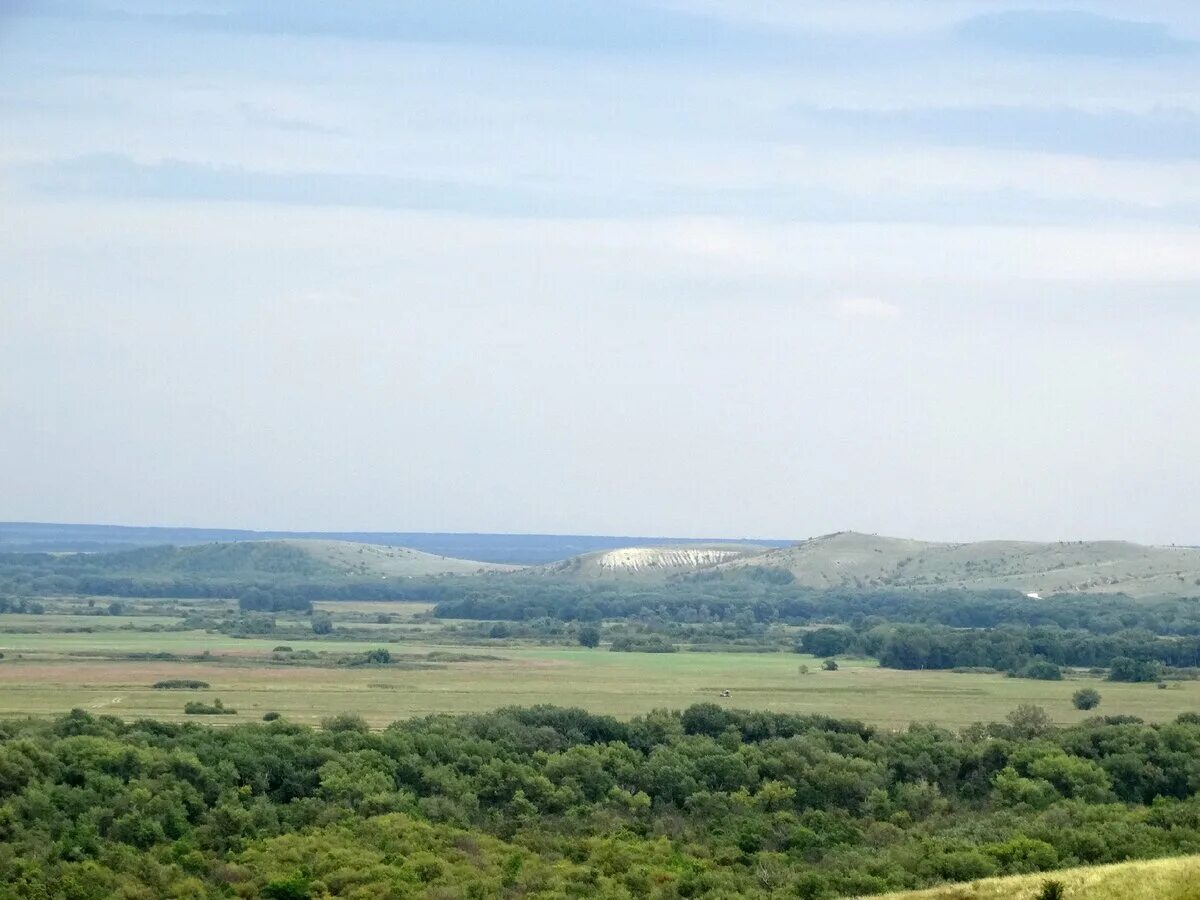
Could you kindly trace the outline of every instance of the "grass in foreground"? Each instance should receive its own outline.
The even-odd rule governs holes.
[[[1200,900],[1200,857],[1187,857],[1079,868],[1049,873],[988,879],[967,884],[951,885],[913,892],[886,895],[886,900],[1037,900],[1047,880],[1061,881],[1065,889],[1064,900]]]

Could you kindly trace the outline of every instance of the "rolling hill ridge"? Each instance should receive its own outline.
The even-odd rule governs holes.
[[[1007,589],[1045,596],[1058,593],[1123,593],[1133,596],[1200,596],[1200,548],[1151,546],[1119,541],[1052,542],[990,541],[967,543],[941,543],[892,538],[842,531],[723,564],[718,568],[731,569],[749,565],[788,570],[799,584],[809,587]]]

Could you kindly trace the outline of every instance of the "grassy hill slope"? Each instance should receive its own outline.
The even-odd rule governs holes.
[[[1050,879],[1062,882],[1065,888],[1065,900],[1200,900],[1200,857],[1177,858],[1071,869],[1059,872],[991,879],[906,893],[886,895],[886,900],[1037,900],[1044,883]]]
[[[450,574],[508,571],[518,567],[445,557],[406,548],[340,541],[296,539],[292,540],[224,542],[182,547],[168,546],[145,548],[122,552],[58,557],[58,565],[68,570],[141,577],[196,577],[218,579],[260,578],[301,578],[324,579],[352,576],[365,577],[414,577]]]
[[[409,577],[448,574],[473,574],[483,572],[513,571],[522,567],[454,558],[426,553],[408,548],[333,540],[298,539],[274,543],[299,550],[312,560],[341,573],[369,576]]]
[[[1004,588],[1046,594],[1073,592],[1122,592],[1134,596],[1200,596],[1200,548],[1147,546],[1116,541],[1042,543],[1011,541],[993,541],[970,543],[937,543],[844,532],[811,539],[789,548],[778,549],[721,564],[725,570],[750,565],[790,570],[799,584],[811,587],[961,587],[973,589]]]

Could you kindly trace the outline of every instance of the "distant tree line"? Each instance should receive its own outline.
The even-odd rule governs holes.
[[[881,625],[859,633],[848,627],[823,627],[804,633],[797,645],[798,650],[818,656],[861,654],[877,657],[883,666],[900,669],[994,668],[1034,678],[1053,679],[1057,677],[1048,666],[1114,667],[1113,680],[1134,681],[1158,681],[1164,666],[1181,669],[1200,668],[1200,637],[1159,636],[1143,631],[1128,631],[1117,634],[1095,634],[1082,630],[1066,630],[1055,627],[1024,628],[1013,626],[985,629],[957,629],[919,625]]]

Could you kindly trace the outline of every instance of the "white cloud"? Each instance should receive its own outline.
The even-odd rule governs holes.
[[[899,307],[891,303],[872,297],[852,297],[837,300],[834,304],[834,308],[837,315],[847,318],[874,319],[893,319],[902,315]]]

